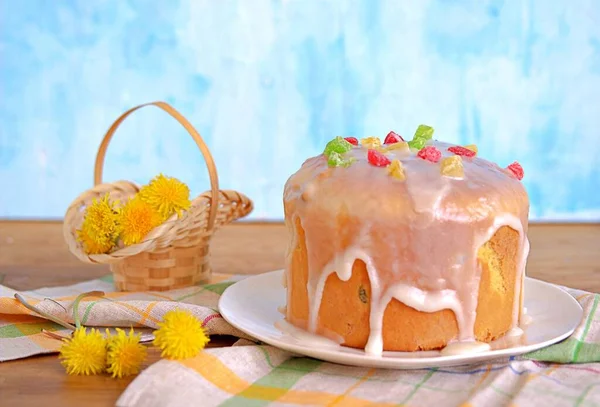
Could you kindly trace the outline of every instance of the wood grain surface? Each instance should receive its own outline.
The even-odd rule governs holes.
[[[66,285],[99,277],[109,273],[107,266],[84,265],[69,253],[62,237],[61,223],[57,222],[17,221],[0,221],[0,284],[20,290]],[[133,378],[115,380],[105,376],[85,377],[70,377],[65,374],[55,355],[0,363],[0,406],[34,406],[45,405],[76,406],[112,406]],[[529,276],[554,283],[600,293],[600,224],[531,224],[529,232],[531,249],[527,270]],[[283,254],[288,240],[283,223],[244,223],[240,222],[225,227],[216,234],[211,245],[211,259],[215,273],[254,274],[283,268]],[[233,344],[233,338],[218,337],[212,338],[211,346],[227,346]],[[149,365],[158,360],[158,352],[151,348],[145,366]]]

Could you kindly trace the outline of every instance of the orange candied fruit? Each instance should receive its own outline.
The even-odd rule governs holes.
[[[464,177],[464,170],[461,155],[453,155],[442,160],[440,169],[442,175],[450,177],[459,178]]]
[[[365,137],[367,138],[362,138],[360,141],[361,145],[369,149],[379,149],[380,146],[381,148],[381,140],[377,137]]]
[[[389,175],[398,180],[403,181],[406,179],[404,168],[402,164],[398,159],[395,159],[391,161],[391,162],[387,167],[387,171]]]

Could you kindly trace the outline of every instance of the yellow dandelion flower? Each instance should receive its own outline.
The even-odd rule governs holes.
[[[85,229],[77,231],[78,240],[82,243],[84,250],[87,254],[100,254],[107,253],[111,250],[114,245],[114,242],[109,240],[103,241],[99,241],[92,238]]]
[[[120,378],[125,376],[137,374],[140,370],[141,364],[146,357],[147,352],[146,347],[139,343],[141,335],[134,333],[132,328],[128,334],[121,329],[117,328],[116,334],[109,337],[107,348],[107,371],[113,377]]]
[[[85,213],[81,228],[78,232],[78,238],[84,245],[84,249],[88,250],[88,248],[98,253],[104,253],[108,251],[113,247],[118,235],[119,229],[117,219],[117,211],[114,206],[114,203],[110,202],[108,193],[101,198],[93,200],[91,205],[88,206]],[[92,254],[92,251],[87,252]]]
[[[149,184],[141,188],[139,195],[141,199],[151,205],[161,216],[163,221],[176,213],[180,216],[183,210],[189,210],[191,203],[189,197],[190,191],[187,185],[175,178],[169,177],[160,174],[151,180]]]
[[[161,224],[161,216],[147,203],[143,201],[136,196],[128,201],[119,212],[119,221],[121,232],[121,238],[126,246],[138,243],[154,228]]]
[[[189,358],[197,355],[205,346],[209,342],[209,338],[205,333],[200,321],[187,311],[181,310],[174,310],[166,313],[163,318],[163,322],[159,323],[159,329],[154,332],[155,337],[153,344],[162,349],[162,357],[169,359],[174,359],[179,360]]]
[[[68,375],[92,375],[101,373],[105,370],[106,362],[106,340],[98,330],[94,329],[87,331],[83,326],[76,329],[71,338],[65,340],[59,351],[59,356],[61,363],[66,369]]]

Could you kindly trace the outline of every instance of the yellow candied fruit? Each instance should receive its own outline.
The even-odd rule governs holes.
[[[387,167],[387,171],[389,175],[398,180],[403,181],[406,179],[405,173],[402,164],[398,159],[395,159],[391,161],[391,162]]]
[[[384,147],[384,150],[387,152],[395,150],[398,150],[409,151],[409,146],[407,142],[400,141],[400,142],[389,144]]]
[[[478,149],[476,145],[475,144],[472,144],[464,146],[466,148],[476,153],[476,154],[478,153]]]
[[[382,146],[381,145],[381,141],[379,138],[375,137],[369,137],[365,138],[361,138],[361,145],[369,149],[377,149]]]
[[[461,156],[455,155],[443,159],[441,163],[441,174],[446,176],[460,178],[464,177],[464,171]]]

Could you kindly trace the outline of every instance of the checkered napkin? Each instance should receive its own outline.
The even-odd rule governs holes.
[[[425,369],[405,371],[348,367],[296,356],[281,350],[242,339],[233,347],[207,349],[195,358],[182,361],[161,360],[140,373],[118,400],[118,406],[174,406],[196,404],[204,406],[320,406],[526,406],[600,406],[600,362],[600,343],[600,295],[564,288],[584,306],[585,317],[573,335],[563,342],[518,358],[506,358],[487,363],[458,367]],[[84,292],[99,290],[107,293],[105,299],[86,299],[80,303],[79,314],[85,325],[108,326],[145,326],[154,328],[164,313],[176,307],[185,307],[201,319],[209,334],[226,334],[245,337],[221,318],[216,309],[219,295],[238,278],[216,276],[211,284],[163,293],[115,293],[110,277],[66,287],[38,290],[22,293],[27,300],[38,308],[69,321],[73,321],[72,304],[75,297]],[[0,285],[0,361],[20,358],[36,354],[55,352],[60,343],[39,333],[42,328],[52,331],[61,331],[60,326],[36,317],[14,299],[14,291]]]
[[[176,308],[189,310],[201,321],[208,334],[233,335],[244,339],[245,335],[225,322],[217,310],[218,299],[225,289],[240,278],[227,275],[214,275],[210,284],[165,292],[115,292],[112,275],[103,278],[69,286],[34,290],[20,293],[33,307],[65,321],[74,323],[73,304],[76,297],[83,293],[94,291],[102,291],[106,294],[102,298],[86,297],[79,303],[78,310],[81,323],[86,326],[109,327],[141,327],[156,328],[165,313]],[[58,352],[61,342],[42,333],[42,329],[67,335],[70,331],[55,323],[44,319],[18,302],[14,296],[16,291],[0,285],[0,362],[41,354]]]

